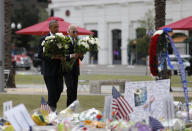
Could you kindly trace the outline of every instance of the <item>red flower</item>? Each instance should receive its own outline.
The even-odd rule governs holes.
[[[153,76],[157,76],[158,74],[158,58],[156,50],[157,50],[157,42],[160,35],[161,34],[157,34],[151,38],[151,42],[149,48],[149,65],[151,73]]]
[[[102,118],[102,114],[99,114],[95,117],[99,120]]]

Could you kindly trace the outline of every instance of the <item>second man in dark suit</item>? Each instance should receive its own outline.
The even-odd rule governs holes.
[[[67,106],[68,106],[74,101],[77,99],[77,94],[78,82],[78,78],[80,74],[79,59],[82,60],[83,58],[83,54],[76,53],[75,54],[74,49],[77,43],[77,36],[78,34],[77,27],[73,25],[70,25],[68,28],[68,37],[70,38],[71,42],[67,44],[69,44],[69,49],[70,55],[69,53],[68,59],[75,59],[75,62],[73,66],[71,71],[68,71],[64,72],[64,78],[67,88]]]

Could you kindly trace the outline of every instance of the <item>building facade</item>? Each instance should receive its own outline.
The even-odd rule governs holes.
[[[61,17],[66,21],[79,26],[85,28],[94,32],[100,41],[100,48],[98,54],[86,54],[84,63],[89,64],[87,63],[108,64],[117,64],[128,65],[128,41],[136,38],[136,29],[140,26],[138,20],[140,20],[144,17],[145,13],[149,10],[154,10],[154,0],[52,0],[52,4],[49,4],[48,8],[50,12],[54,12],[54,16]],[[166,24],[168,24],[175,21],[191,15],[192,9],[190,6],[192,5],[192,0],[166,0]]]

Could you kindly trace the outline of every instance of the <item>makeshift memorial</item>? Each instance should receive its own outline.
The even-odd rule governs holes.
[[[188,96],[187,83],[185,71],[183,63],[179,53],[173,42],[173,41],[168,32],[172,31],[172,29],[170,28],[163,28],[165,29],[156,31],[151,39],[151,42],[149,48],[149,65],[151,73],[154,76],[158,78],[156,79],[166,79],[170,78],[170,73],[168,73],[167,68],[167,64],[170,68],[174,68],[173,67],[170,63],[170,61],[168,53],[168,44],[170,44],[170,46],[173,50],[173,52],[175,55],[178,61],[179,67],[181,74],[181,79],[183,86],[184,93],[186,106],[187,112],[186,122],[187,121],[189,122],[190,117],[189,114],[189,109]]]
[[[91,131],[142,131],[163,130],[169,131],[173,130],[177,130],[190,131],[192,126],[192,124],[188,123],[185,123],[185,119],[171,119],[165,120],[167,119],[162,119],[158,120],[150,116],[149,118],[149,122],[143,121],[135,121],[131,120],[129,121],[121,119],[120,120],[112,119],[107,119],[103,120],[103,114],[98,110],[94,108],[86,110],[82,112],[76,111],[79,110],[79,101],[75,101],[71,106],[70,109],[66,109],[61,112],[64,113],[68,113],[71,115],[64,115],[60,116],[60,122],[58,119],[59,114],[55,114],[55,119],[50,120],[48,116],[50,116],[51,112],[49,114],[45,119],[41,113],[40,115],[39,109],[34,111],[35,113],[39,113],[35,119],[34,121],[40,125],[35,125],[30,128],[34,131],[46,130],[61,131],[80,131],[84,130]],[[10,131],[14,131],[14,126],[10,125],[9,122],[1,119],[0,124],[0,130]],[[176,107],[174,108],[182,109],[183,113],[187,111],[183,108],[184,107],[186,106],[182,105],[183,107],[182,108],[180,104],[177,104],[182,102],[173,102],[180,107]],[[142,90],[134,92],[132,93],[141,92],[138,94],[142,94]],[[191,104],[190,102],[190,107],[192,107]],[[164,129],[161,128],[164,127]],[[6,125],[4,124],[7,123]]]
[[[133,109],[135,111],[130,114],[130,119],[133,121],[140,121],[144,120],[147,121],[150,115],[156,118],[157,119],[161,119],[165,118],[166,114],[166,112],[164,112],[164,107],[165,109],[163,102],[164,97],[166,97],[170,95],[169,90],[170,81],[168,78],[167,80],[149,81],[130,82],[126,82],[125,85],[125,94],[124,96],[125,98]]]

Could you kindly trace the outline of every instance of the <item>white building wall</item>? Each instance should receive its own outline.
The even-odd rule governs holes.
[[[136,36],[136,29],[139,25],[138,20],[143,18],[146,12],[150,9],[154,9],[154,0],[52,0],[52,4],[49,5],[49,9],[54,9],[55,16],[61,17],[66,21],[71,23],[85,28],[89,30],[98,30],[98,35],[100,42],[100,48],[98,54],[98,64],[112,64],[113,59],[112,54],[112,30],[117,29],[121,30],[121,64],[126,65],[128,60],[127,56],[128,52],[127,51],[127,47],[128,41],[134,39]],[[175,21],[191,15],[192,10],[191,6],[192,2],[191,0],[166,0],[166,24],[168,24]],[[89,63],[89,54],[87,53],[84,61],[85,65]],[[70,16],[66,16],[65,13],[66,9],[70,11]]]

